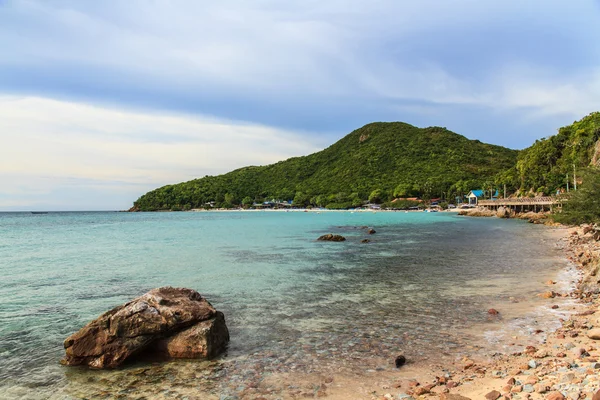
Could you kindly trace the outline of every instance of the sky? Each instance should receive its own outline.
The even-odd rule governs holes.
[[[120,210],[129,208],[140,195],[162,185],[223,173],[246,165],[262,165],[321,150],[357,128],[374,121],[403,121],[420,127],[442,126],[470,138],[519,150],[600,108],[600,0],[518,0],[487,1],[475,0],[370,0],[253,0],[102,0],[0,0],[0,211],[33,210]]]

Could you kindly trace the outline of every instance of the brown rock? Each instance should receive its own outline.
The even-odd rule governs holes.
[[[600,390],[599,390],[593,395],[592,400],[600,400]]]
[[[515,378],[513,377],[511,377],[507,382],[508,385],[514,385],[516,382]]]
[[[213,358],[224,351],[229,341],[229,333],[225,323],[223,312],[216,311],[214,318],[200,322],[172,336],[156,341],[147,349],[159,355],[171,358],[193,359],[202,358]]]
[[[368,229],[368,234],[374,234],[377,232],[372,228]]]
[[[344,241],[347,239],[346,238],[340,235],[328,234],[326,234],[321,236],[316,240],[323,241],[328,241],[339,242]]]
[[[556,293],[552,291],[547,291],[549,292],[546,292],[538,294],[538,296],[539,296],[546,299],[555,298],[557,294]]]
[[[548,356],[548,353],[546,351],[542,350],[538,350],[533,356],[536,358],[544,358]]]
[[[499,207],[496,212],[496,216],[499,218],[510,218],[510,209],[503,207]]]
[[[522,392],[523,388],[523,386],[521,385],[516,385],[518,386],[513,386],[513,389],[512,387],[511,392],[515,393],[519,393]]]
[[[453,388],[458,386],[460,384],[454,381],[448,381],[446,385],[448,389],[449,388]]]
[[[543,393],[547,392],[548,388],[545,384],[539,383],[534,386],[534,388],[535,392],[539,393]]]
[[[486,394],[485,397],[488,400],[495,400],[501,397],[501,393],[495,390]]]
[[[552,391],[554,392],[550,392],[545,398],[547,400],[565,400],[565,398],[561,393],[557,391]]]
[[[424,387],[420,386],[415,388],[413,393],[418,396],[426,394],[430,392],[430,390],[428,387]]]
[[[215,318],[216,311],[209,302],[194,290],[182,288],[163,287],[154,289],[130,302],[108,311],[65,340],[64,345],[67,356],[60,362],[66,365],[87,365],[93,368],[113,368],[118,366],[135,353],[139,353],[155,341],[175,334],[197,323]],[[224,326],[219,330],[222,334],[228,330]],[[226,343],[228,339],[228,335],[219,339]]]
[[[525,351],[525,353],[529,354],[530,353],[535,353],[537,350],[538,349],[534,346],[528,345],[530,346],[526,346]]]
[[[488,310],[488,314],[493,315],[497,315],[500,313],[495,309],[492,308]]]

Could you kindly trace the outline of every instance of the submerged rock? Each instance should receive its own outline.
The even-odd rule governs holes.
[[[148,351],[177,358],[188,358],[211,357],[224,350],[230,337],[222,313],[217,312],[211,304],[196,291],[183,288],[164,287],[154,289],[130,302],[115,308],[103,314],[66,339],[64,343],[66,357],[60,362],[66,365],[85,365],[95,368],[113,368],[119,366],[131,356]]]
[[[320,241],[330,241],[339,242],[344,241],[347,239],[343,236],[334,234],[326,234],[321,236],[317,239]]]

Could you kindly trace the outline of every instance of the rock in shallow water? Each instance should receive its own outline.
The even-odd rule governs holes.
[[[346,238],[340,235],[332,234],[326,234],[321,236],[317,239],[320,241],[330,241],[339,242],[344,241],[347,239]]]
[[[119,306],[103,314],[66,339],[64,343],[67,356],[60,362],[66,365],[85,365],[95,368],[113,368],[120,365],[134,354],[139,354],[146,351],[158,351],[159,355],[168,355],[175,358],[187,358],[212,357],[224,350],[229,338],[229,334],[222,313],[217,312],[209,302],[194,290],[182,288],[162,287],[151,291],[124,305]]]
[[[216,311],[214,318],[199,322],[192,326],[179,332],[172,336],[160,339],[150,345],[148,349],[151,353],[170,358],[185,358],[189,359],[204,358],[212,358],[218,355],[226,346],[229,339],[229,335],[222,312]]]

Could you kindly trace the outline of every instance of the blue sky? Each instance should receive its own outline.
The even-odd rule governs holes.
[[[4,0],[0,2],[0,168],[0,210],[65,209],[125,209],[142,193],[161,185],[228,171],[247,164],[263,164],[317,151],[364,124],[374,121],[403,121],[419,126],[441,125],[470,138],[520,149],[593,111],[600,111],[600,3],[596,1],[505,1],[447,0],[409,2],[396,0],[296,1],[106,0],[98,2],[73,0]]]

